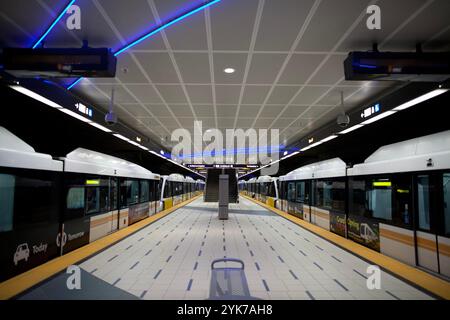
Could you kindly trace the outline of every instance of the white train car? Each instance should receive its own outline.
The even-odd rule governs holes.
[[[157,193],[157,186],[159,182],[160,176],[140,166],[118,158],[82,148],[78,148],[61,159],[64,163],[64,191],[66,195],[66,205],[64,209],[65,221],[62,232],[67,234],[66,247],[71,248],[71,234],[79,234],[88,229],[89,243],[110,233],[134,223],[156,213]],[[84,231],[80,231],[81,225],[85,225]]]
[[[382,253],[412,265],[416,265],[450,277],[450,130],[439,133],[405,141],[381,147],[363,162],[348,169],[349,185],[349,222],[354,225],[365,223],[372,231]],[[365,232],[349,228],[349,237],[364,244],[370,240],[370,232],[366,237]]]

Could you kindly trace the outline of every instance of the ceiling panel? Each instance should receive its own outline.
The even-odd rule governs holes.
[[[211,30],[213,38],[213,46],[214,50],[248,50],[250,46],[250,41],[251,37],[258,4],[258,0],[248,0],[244,1],[238,0],[229,0],[225,1],[222,1],[213,8],[210,9],[211,23]]]
[[[178,117],[193,117],[192,111],[188,105],[170,105],[169,103],[169,106],[177,118]]]
[[[198,106],[200,105],[194,105],[194,109],[198,117],[213,117],[214,115],[214,109],[212,105],[204,105]]]
[[[252,124],[254,119],[252,118],[243,118],[239,117],[237,123],[236,127],[238,128],[245,129],[250,128]]]
[[[253,119],[258,112],[260,108],[260,106],[252,105],[251,106],[247,105],[241,105],[239,112],[238,119],[242,117],[253,117]]]
[[[173,25],[173,27],[167,28],[165,32],[168,38],[170,45],[173,50],[207,50],[207,42],[205,20],[204,14],[199,13],[190,17],[186,19],[181,23]],[[160,4],[168,3],[168,1],[159,1]]]
[[[215,83],[222,84],[226,83],[235,84],[242,84],[243,79],[244,75],[247,58],[247,54],[243,53],[213,53],[214,67],[214,73]],[[231,68],[235,69],[235,72],[231,74],[224,73],[224,68]]]
[[[171,117],[171,115],[168,108],[164,105],[158,105],[150,104],[146,104],[146,107],[157,117]]]
[[[293,101],[293,104],[304,105],[309,105],[313,103],[328,90],[329,90],[329,87],[304,87],[301,91],[296,97]]]
[[[242,102],[244,104],[262,104],[266,98],[267,95],[270,89],[270,86],[245,86]]]
[[[299,89],[299,87],[282,86],[279,86],[275,87],[271,94],[267,103],[270,104],[287,104],[292,98]]]
[[[176,53],[175,56],[176,62],[180,70],[182,77],[183,81],[187,83],[211,83],[210,69],[209,62],[207,54],[199,53]]]
[[[345,59],[345,56],[331,56],[323,66],[319,70],[311,80],[309,84],[328,85],[332,85],[336,83],[340,79],[344,77],[343,68],[343,63]]]
[[[297,51],[331,51],[343,35],[354,22],[362,12],[366,9],[369,2],[368,0],[323,0],[308,27],[307,31],[300,42],[297,48]]]
[[[160,92],[167,103],[187,103],[186,97],[183,91],[181,86],[175,85],[157,85],[156,87]]]
[[[292,119],[298,116],[304,112],[307,108],[306,106],[290,106],[280,115],[283,117],[287,117]]]
[[[138,98],[140,102],[145,103],[162,103],[161,99],[154,88],[150,85],[146,84],[148,85],[127,85],[127,88]]]
[[[120,55],[120,59],[118,59],[117,64],[116,76],[121,82],[126,83],[148,83],[148,82],[144,75],[139,68],[128,52],[126,52]]]
[[[266,105],[262,111],[261,110],[260,117],[262,118],[271,117],[272,119],[272,120],[277,116],[279,115],[282,110],[284,106],[285,105]],[[259,122],[259,119],[258,120]]]
[[[188,92],[189,97],[192,103],[212,104],[213,103],[212,92],[212,86],[210,85],[186,85],[186,88]]]
[[[286,57],[286,54],[254,54],[252,60],[247,81],[248,83],[263,84],[272,84],[280,70],[282,64]]]
[[[118,31],[122,37],[125,43],[130,43],[156,26],[157,23],[146,0],[121,1],[101,0],[96,0],[92,2],[100,14],[104,11],[104,13],[111,21],[113,25]],[[119,39],[119,43],[112,44],[114,49],[119,49],[124,45]],[[113,33],[112,28],[109,32]]]
[[[217,85],[215,86],[216,90],[216,103],[228,103],[237,104],[239,99],[240,90],[240,86],[233,86]]]
[[[136,57],[138,58],[140,63],[145,70],[147,74],[154,83],[177,83],[179,80],[168,53],[135,53]]]
[[[316,106],[312,106],[314,107],[311,107],[302,115],[301,119],[314,119],[318,118],[326,112],[330,110],[332,108],[330,107],[326,107]]]
[[[419,12],[416,18],[411,22],[406,25],[389,40],[382,48],[384,50],[405,50],[405,48],[409,48],[409,50],[414,50],[417,43],[423,43],[433,38],[437,34],[449,26],[450,1],[436,0]],[[430,19],[432,16],[432,23],[430,23]],[[446,39],[450,42],[450,37]],[[415,7],[418,9],[419,5]]]
[[[285,0],[281,1],[273,0],[264,2],[263,14],[255,47],[255,50],[268,51],[287,51],[290,49],[300,30],[303,22],[308,14],[309,10],[312,6],[314,0],[305,0],[301,1],[295,0]]]
[[[227,105],[217,105],[217,116],[221,118],[221,121],[223,117],[232,117],[233,119],[234,120],[237,108],[237,106]]]
[[[307,79],[323,60],[325,56],[324,54],[294,54],[290,59],[278,83],[285,84],[302,84],[306,83]]]
[[[360,87],[347,87],[337,86],[332,90],[325,95],[317,104],[322,105],[340,105],[341,103],[341,92],[343,92],[344,98],[345,101],[347,99],[349,95],[354,94],[358,89],[359,91]],[[347,101],[344,102],[348,103]]]
[[[345,39],[338,49],[340,51],[366,51],[371,49],[373,43],[382,43],[387,36],[388,36],[417,10],[424,2],[423,0],[399,0],[395,1],[389,0],[381,0],[376,4],[380,7],[382,16],[382,28],[379,30],[369,30],[366,26],[366,20],[364,18],[347,39]],[[411,43],[413,47],[416,43]]]

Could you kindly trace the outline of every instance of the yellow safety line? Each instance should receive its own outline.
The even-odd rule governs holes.
[[[69,266],[77,263],[120,241],[133,233],[166,216],[176,210],[186,205],[200,197],[202,195],[198,195],[189,200],[167,209],[147,218],[95,241],[62,256],[58,257],[25,272],[17,276],[0,283],[0,300],[5,300],[16,296],[19,294],[65,269]]]
[[[450,300],[450,283],[433,275],[389,257],[336,234],[321,228],[306,221],[291,215],[280,210],[266,205],[247,196],[240,194],[245,198],[279,215],[304,228],[353,253],[362,258],[363,258],[408,281],[443,299]]]

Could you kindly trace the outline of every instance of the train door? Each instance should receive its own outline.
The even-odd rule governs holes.
[[[442,211],[443,223],[441,224],[443,227],[441,231],[441,235],[438,235],[438,252],[439,256],[440,272],[446,276],[450,277],[450,172],[445,172],[442,174],[442,178],[440,182],[442,186]]]
[[[416,186],[415,190],[416,194],[416,224],[416,234],[415,241],[417,260],[418,265],[435,272],[450,276],[450,177],[450,172],[445,173],[419,174],[416,177]]]
[[[118,199],[119,199],[118,194],[119,190],[118,185],[118,179],[116,178],[111,178],[110,181],[110,194],[109,198],[112,217],[110,220],[111,221],[110,232],[113,232],[117,230],[119,225],[119,220]]]

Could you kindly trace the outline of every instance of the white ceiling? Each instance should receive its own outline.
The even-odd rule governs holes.
[[[423,43],[424,50],[438,51],[450,49],[450,0],[378,0],[223,0],[217,4],[182,21],[139,44],[118,57],[117,78],[84,79],[72,90],[81,96],[89,98],[102,108],[107,108],[111,87],[115,87],[116,109],[120,120],[170,148],[166,140],[174,129],[182,127],[192,130],[195,120],[203,120],[203,128],[276,128],[280,130],[282,144],[292,143],[335,118],[340,111],[340,91],[344,92],[346,110],[362,104],[399,83],[391,82],[344,82],[343,61],[349,51],[370,50],[372,42],[378,42],[380,50],[413,51],[417,42]],[[154,27],[202,3],[202,0],[76,0],[82,12],[82,30],[68,31],[62,21],[45,40],[47,47],[80,47],[82,39],[87,39],[92,47],[105,46],[117,50]],[[38,38],[67,3],[61,0],[15,0],[12,6],[10,1],[0,1],[0,45],[29,46]],[[374,2],[382,9],[382,30],[368,30],[366,26],[366,7]],[[226,74],[222,71],[227,67],[236,68],[235,74]]]

